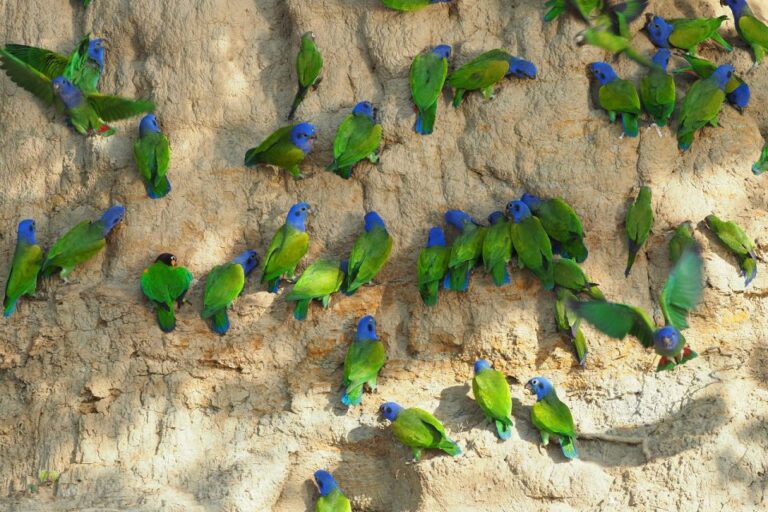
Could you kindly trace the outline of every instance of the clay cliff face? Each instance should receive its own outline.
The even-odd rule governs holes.
[[[701,222],[709,212],[737,221],[765,248],[768,196],[765,181],[749,172],[768,130],[768,64],[747,75],[754,103],[744,116],[725,106],[720,128],[704,130],[688,154],[679,154],[671,130],[662,139],[652,130],[626,141],[591,102],[586,65],[607,55],[573,43],[583,25],[571,15],[544,25],[542,3],[513,0],[464,0],[405,15],[383,9],[377,0],[242,0],[158,1],[96,0],[86,12],[79,2],[0,0],[5,42],[27,43],[66,52],[88,30],[110,41],[103,90],[153,98],[173,149],[170,197],[155,202],[146,198],[131,155],[139,119],[118,123],[119,133],[109,139],[79,137],[4,76],[0,80],[0,259],[3,277],[14,250],[16,222],[33,216],[45,246],[72,225],[118,201],[128,207],[127,219],[101,255],[76,270],[69,285],[54,279],[41,281],[37,299],[24,301],[0,331],[0,509],[19,511],[109,510],[176,511],[313,510],[316,491],[310,479],[315,468],[330,468],[359,511],[673,510],[755,510],[766,506],[768,387],[768,271],[761,261],[757,280],[745,291],[734,262],[700,226],[696,234],[704,249],[707,289],[685,335],[702,356],[675,371],[654,374],[655,358],[634,340],[613,341],[588,330],[590,353],[586,369],[577,366],[567,343],[555,332],[552,297],[529,274],[515,270],[512,285],[498,290],[479,272],[466,295],[442,293],[439,306],[428,311],[420,302],[413,278],[417,251],[447,208],[461,208],[481,218],[524,191],[567,199],[583,218],[591,255],[583,266],[610,298],[643,306],[660,319],[656,298],[669,270],[665,243],[680,221]],[[233,328],[226,337],[215,336],[199,318],[205,272],[248,247],[263,253],[289,206],[301,199],[312,204],[310,260],[348,252],[366,210],[379,210],[396,241],[391,260],[373,284],[351,298],[336,296],[327,312],[313,306],[308,321],[296,322],[283,298],[264,292],[255,273],[231,314]],[[421,138],[413,133],[407,73],[413,55],[436,43],[454,44],[453,66],[498,46],[538,64],[537,81],[505,81],[489,103],[474,95],[457,111],[441,100],[435,135]],[[313,30],[326,61],[325,80],[300,108],[297,118],[317,124],[320,137],[298,183],[275,169],[241,167],[244,152],[282,124],[295,91],[293,60],[301,33]],[[348,182],[324,171],[336,125],[363,98],[380,107],[385,134],[380,166],[362,165]],[[378,418],[377,407],[387,399],[433,411],[464,449],[463,457],[427,456],[419,465],[404,464],[409,455]],[[359,316],[374,314],[389,356],[375,395],[365,395],[362,407],[347,411],[339,406],[341,363]],[[580,459],[566,464],[555,446],[540,452],[528,415],[532,401],[521,385],[536,374],[550,377],[573,412],[580,433]],[[197,277],[173,334],[161,334],[139,289],[140,272],[161,252],[173,252]],[[484,356],[521,384],[513,386],[515,438],[500,444],[469,396],[472,362]],[[621,224],[627,204],[641,183],[653,187],[656,224],[629,280],[621,275],[626,255]],[[716,0],[652,3],[650,10],[668,17],[725,15]],[[42,468],[62,473],[56,484],[28,492]],[[740,74],[751,68],[751,55],[741,46],[730,56]],[[624,59],[616,61],[618,74],[638,81],[643,71]],[[701,53],[715,60],[727,55],[710,46]],[[640,34],[635,43],[648,53],[652,45]],[[751,1],[765,20],[768,10]],[[725,29],[735,41],[733,21]]]

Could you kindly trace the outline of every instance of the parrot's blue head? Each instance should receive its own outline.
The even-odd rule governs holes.
[[[669,38],[675,27],[663,18],[649,13],[646,16],[647,21],[645,27],[650,39],[655,46],[663,48],[669,48]]]
[[[260,261],[256,251],[254,250],[247,250],[242,253],[233,259],[233,263],[240,264],[243,268],[246,276],[249,274],[259,265]]]
[[[356,339],[360,341],[374,341],[378,339],[376,332],[376,322],[373,316],[369,315],[360,319],[357,326]]]
[[[734,18],[737,19],[741,17],[743,13],[747,6],[747,0],[721,0],[721,6],[726,6],[730,7],[734,15]]]
[[[590,71],[595,78],[599,81],[600,85],[605,85],[619,78],[616,73],[610,65],[604,62],[595,62],[589,65]]]
[[[680,333],[674,326],[666,326],[657,330],[654,334],[654,343],[658,351],[662,352],[669,352],[676,349],[680,342]]]
[[[738,87],[731,92],[727,94],[727,101],[741,112],[748,107],[750,100],[751,94],[749,86],[745,83],[741,83]]]
[[[366,214],[364,218],[364,228],[366,232],[370,231],[375,227],[380,227],[386,230],[386,226],[383,220],[380,216],[376,211],[371,211]]]
[[[151,113],[146,115],[141,119],[139,127],[140,136],[146,135],[150,133],[158,133],[161,131],[156,116]]]
[[[399,404],[392,402],[387,402],[380,406],[379,412],[387,419],[391,421],[395,421],[400,413],[403,409]]]
[[[453,0],[430,0],[432,4],[433,3],[446,3],[451,1]]]
[[[529,208],[524,201],[510,201],[506,207],[506,213],[512,220],[515,224],[519,224],[523,220],[531,216],[532,214]]]
[[[83,96],[79,89],[71,82],[63,76],[58,76],[52,80],[52,86],[54,93],[65,105],[68,108],[75,108],[82,102]]]
[[[300,123],[293,127],[290,134],[291,142],[306,154],[310,153],[312,150],[313,144],[316,139],[316,128],[311,123],[303,122],[305,123]]]
[[[485,369],[487,369],[491,368],[491,363],[488,361],[484,359],[478,359],[474,364],[474,373],[476,374]]]
[[[459,230],[463,230],[464,226],[468,224],[473,222],[471,216],[464,212],[460,210],[449,210],[444,214],[444,218],[447,223],[452,226]]]
[[[530,209],[535,208],[541,204],[542,200],[538,197],[527,193],[525,193],[521,196],[520,201],[524,202]]]
[[[36,244],[36,228],[35,221],[31,219],[26,219],[21,221],[18,225],[17,232],[17,236],[19,241],[23,241],[28,244],[32,245]]]
[[[656,65],[660,67],[666,72],[668,65],[671,55],[671,51],[667,48],[660,48],[653,57],[652,62]]]
[[[543,377],[534,377],[528,381],[524,388],[532,394],[536,394],[537,401],[541,400],[547,396],[554,391],[553,386],[549,380]]]
[[[733,76],[734,72],[733,65],[725,64],[720,66],[713,72],[712,77],[718,85],[720,89],[724,90],[727,84]]]
[[[89,41],[88,50],[88,58],[96,63],[101,71],[103,71],[104,65],[105,49],[103,45],[104,42],[103,39],[97,38]]]
[[[300,202],[291,206],[286,219],[286,223],[302,232],[306,230],[305,224],[311,207],[305,202]]]
[[[367,117],[373,121],[375,117],[375,109],[370,101],[362,101],[357,103],[353,109],[352,114],[358,116],[362,116]]]
[[[124,219],[125,213],[125,207],[121,205],[115,205],[106,210],[100,219],[103,225],[103,236],[105,237]]]
[[[503,212],[499,211],[495,211],[488,216],[488,220],[491,225],[494,225],[504,220],[505,216]]]
[[[314,473],[315,481],[318,487],[321,496],[326,496],[332,492],[333,490],[338,489],[338,485],[334,478],[328,471],[323,470],[319,470]]]
[[[534,79],[537,74],[537,68],[532,62],[512,56],[509,60],[509,67],[506,76],[514,76],[518,78],[525,78]]]
[[[436,46],[432,49],[432,53],[440,57],[445,59],[449,59],[451,55],[452,51],[452,47],[449,45],[444,44]]]
[[[431,228],[428,234],[428,238],[427,247],[441,246],[442,247],[446,246],[446,242],[444,232],[440,226]]]

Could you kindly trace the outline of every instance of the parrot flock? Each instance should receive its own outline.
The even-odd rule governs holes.
[[[581,267],[588,257],[585,228],[575,209],[561,198],[543,198],[526,193],[480,220],[463,211],[451,208],[443,216],[447,228],[432,226],[417,259],[417,288],[426,307],[438,306],[440,290],[468,293],[473,272],[481,267],[497,288],[512,284],[511,268],[527,269],[554,298],[554,325],[572,346],[578,365],[586,365],[588,350],[583,324],[588,324],[612,339],[633,337],[660,357],[655,371],[671,370],[698,356],[682,332],[689,327],[688,317],[701,301],[705,280],[702,254],[691,222],[680,223],[667,244],[671,269],[658,297],[663,326],[642,308],[609,301]],[[667,19],[647,12],[644,30],[658,51],[650,58],[633,48],[629,24],[645,12],[648,1],[546,0],[544,21],[551,22],[573,9],[589,26],[576,40],[634,60],[647,68],[637,88],[631,80],[622,79],[606,61],[589,64],[589,74],[597,81],[596,100],[612,122],[621,119],[623,137],[638,137],[643,112],[659,133],[676,118],[678,149],[685,151],[692,147],[697,131],[716,125],[724,101],[743,113],[750,103],[750,88],[730,64],[718,64],[696,56],[700,45],[713,43],[729,53],[735,50],[719,31],[728,18]],[[292,284],[282,297],[293,304],[294,319],[306,320],[313,299],[327,308],[334,293],[352,295],[374,280],[389,260],[394,240],[380,214],[369,210],[346,258],[320,257],[297,272],[310,248],[309,203],[294,203],[272,238],[262,260],[252,248],[211,269],[205,279],[200,317],[217,335],[225,335],[232,327],[229,313],[256,267],[262,266],[261,283],[273,295]],[[105,41],[86,34],[69,55],[21,44],[8,44],[0,50],[0,66],[10,80],[62,114],[67,125],[80,135],[109,137],[117,131],[108,123],[142,115],[133,148],[136,167],[149,198],[161,199],[170,193],[171,146],[156,117],[154,101],[103,94],[98,90],[105,63]],[[504,78],[536,79],[537,66],[502,49],[491,49],[452,69],[453,47],[440,43],[413,57],[408,80],[415,116],[413,132],[425,136],[439,131],[438,112],[444,88],[453,89],[452,106],[458,109],[474,90],[490,101]],[[59,236],[47,250],[38,241],[36,221],[26,218],[17,225],[17,243],[9,269],[3,303],[4,317],[12,316],[23,296],[35,297],[39,279],[57,274],[66,282],[74,270],[101,253],[126,215],[126,207],[114,204],[96,220],[84,220]],[[301,168],[319,136],[312,122],[292,122],[303,101],[321,85],[324,60],[311,31],[302,35],[296,61],[298,87],[286,119],[292,123],[278,128],[245,154],[244,166],[267,165],[286,170],[296,179],[304,177]],[[359,100],[337,126],[327,170],[346,180],[379,161],[384,131],[373,103]],[[375,393],[388,351],[378,334],[374,316],[361,317],[344,359],[340,401],[346,407],[360,406],[366,392]],[[171,253],[161,253],[142,271],[139,286],[154,312],[159,329],[167,334],[177,327],[176,313],[196,279]],[[398,441],[410,449],[415,462],[427,448],[456,457],[463,451],[436,417],[424,409],[385,402],[378,408]],[[536,397],[529,416],[545,447],[553,437],[567,459],[577,458],[575,419],[546,376],[530,378],[524,388]],[[487,359],[478,359],[473,365],[472,392],[479,409],[501,441],[512,438],[514,425],[509,379]],[[746,287],[756,278],[758,257],[756,242],[732,221],[725,221],[712,214],[703,223],[721,246],[735,257]],[[652,189],[642,185],[626,212],[627,278],[655,226]],[[763,61],[768,45],[768,25],[754,14],[746,0],[721,0],[731,11],[739,36],[753,52],[756,67]],[[318,512],[352,511],[351,504],[329,471],[319,470],[313,475],[320,494],[315,507]],[[411,12],[445,2],[454,7],[460,0],[380,0],[391,11]],[[689,75],[696,78],[678,106],[676,77]],[[756,176],[768,170],[768,144],[751,170]],[[669,70],[671,58],[682,58],[686,65]]]

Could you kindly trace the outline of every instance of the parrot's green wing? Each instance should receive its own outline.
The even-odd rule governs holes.
[[[334,162],[332,166],[336,168],[345,168],[351,166],[375,152],[381,140],[382,126],[374,122],[366,116],[350,114],[343,120],[336,133],[333,148]]]
[[[337,488],[332,490],[327,496],[321,496],[316,503],[316,512],[352,512],[351,504],[348,498]]]
[[[40,246],[26,243],[22,241],[17,244],[12,262],[9,276],[6,285],[3,306],[5,316],[9,316],[15,308],[17,301],[22,295],[35,294],[38,274],[41,268],[43,256],[42,250]]]
[[[565,258],[560,258],[553,263],[553,276],[556,285],[576,292],[584,291],[588,287],[589,283],[586,275],[579,265],[575,261]]]
[[[715,34],[722,23],[728,17],[724,16],[720,18],[678,19],[667,20],[675,27],[673,31],[669,36],[669,43],[678,48],[687,49],[691,49],[700,43],[711,37]]]
[[[550,240],[538,218],[529,216],[518,224],[511,224],[510,233],[514,248],[522,265],[534,272],[541,280],[544,287],[550,290],[554,285],[552,263],[553,256]]]
[[[302,38],[300,50],[297,56],[296,67],[299,84],[303,87],[309,87],[313,85],[318,78],[323,66],[323,58],[314,41],[312,34],[305,34]]]
[[[155,262],[143,271],[141,279],[141,288],[143,292],[150,300],[167,308],[171,308],[174,299],[169,288],[169,284],[171,279],[170,267],[161,262]]]
[[[381,269],[389,258],[392,247],[392,239],[386,230],[380,226],[375,226],[369,231],[364,233],[357,238],[349,257],[349,267],[347,292],[351,293],[364,284],[370,282]]]
[[[70,269],[94,256],[105,247],[106,241],[103,236],[103,229],[100,222],[82,221],[56,241],[50,249],[44,262],[42,270],[45,276],[55,272],[57,268]]]
[[[580,302],[576,301],[568,301],[566,305],[567,309],[574,312],[577,316],[587,321],[600,331],[609,336],[616,339],[622,339],[629,334],[635,336],[646,348],[654,346],[654,339],[655,326],[649,315],[642,309],[622,304],[599,301]]]
[[[729,249],[740,256],[750,255],[755,249],[754,243],[740,227],[731,221],[724,221],[713,215],[706,217],[706,222],[708,226],[715,234],[722,243]]]
[[[497,49],[481,55],[464,65],[455,71],[448,77],[447,81],[453,88],[467,90],[474,90],[483,89],[494,84],[503,78],[509,70],[509,64],[508,60],[511,56],[505,51]]]
[[[178,266],[170,267],[169,272],[170,276],[167,283],[168,289],[172,299],[181,302],[186,294],[193,280],[193,276],[191,272],[184,267]]]
[[[431,0],[381,0],[383,5],[390,8],[394,10],[409,12],[410,11],[415,11],[425,7],[431,3]]]
[[[458,237],[454,241],[451,247],[451,252],[449,262],[449,267],[453,267],[464,262],[478,259],[482,254],[482,248],[487,230],[473,224],[466,226]]]
[[[431,413],[419,408],[410,408],[401,412],[393,424],[393,429],[397,433],[398,422],[412,428],[401,429],[405,435],[404,438],[410,438],[414,441],[414,445],[419,445],[431,447],[435,447],[441,439],[447,437],[444,427]],[[404,441],[403,441],[407,446],[414,446]]]
[[[562,402],[559,399],[553,390],[550,394],[535,403],[531,410],[531,419],[533,423],[538,429],[550,432],[560,436],[575,437],[575,431],[574,422],[569,408]]]
[[[87,93],[85,96],[87,101],[98,115],[102,119],[107,122],[121,120],[145,113],[151,112],[155,110],[155,105],[152,101],[145,99],[134,100],[121,97],[96,93]]]
[[[501,372],[489,368],[481,371],[474,376],[472,385],[475,398],[478,404],[486,415],[494,419],[506,420],[510,418],[512,411],[512,405],[510,389],[505,377]]]
[[[635,202],[629,207],[625,221],[626,232],[629,240],[638,246],[642,245],[648,237],[653,224],[652,194],[648,187],[642,187]]]
[[[674,79],[661,68],[655,67],[641,80],[640,89],[640,95],[642,104],[648,114],[653,118],[655,122],[661,126],[665,126],[667,122],[674,110],[676,98],[676,89]]]
[[[740,30],[742,36],[750,45],[763,47],[764,52],[768,47],[768,26],[751,14],[743,14],[738,21],[738,27]]]
[[[266,252],[262,282],[271,281],[278,278],[287,273],[293,273],[300,260],[306,253],[309,247],[309,233],[300,231],[289,224],[284,224],[274,235]]]
[[[35,95],[49,105],[54,102],[54,95],[50,78],[37,69],[24,62],[4,48],[0,50],[0,69],[3,69],[12,81],[19,86]]]
[[[716,83],[709,78],[705,79],[701,79],[694,83],[689,90],[684,100],[680,115],[680,127],[679,131],[692,132],[704,126],[709,123],[717,117],[721,109],[726,94],[720,89]]]
[[[228,307],[240,294],[244,288],[245,280],[245,275],[243,267],[239,264],[230,262],[225,264],[214,267],[207,276],[205,284],[204,301],[204,308],[202,314],[202,318],[208,318],[212,316],[220,310]]]
[[[638,114],[640,113],[640,100],[636,89],[633,83],[626,80],[615,80],[599,88],[599,98],[600,106],[606,110],[616,112],[624,112]]]
[[[447,60],[429,51],[419,55],[413,60],[410,71],[410,85],[413,101],[416,106],[421,109],[426,109],[436,102],[444,86],[447,75],[448,64]]]
[[[134,154],[138,169],[143,178],[157,187],[166,175],[170,161],[171,150],[169,142],[166,136],[161,133],[151,133],[137,139],[134,144]]]
[[[686,317],[689,311],[696,307],[701,298],[703,290],[703,261],[698,248],[692,247],[684,252],[668,277],[660,297],[660,305],[666,321],[667,325],[671,325],[680,330],[686,329],[688,325]]]
[[[308,267],[302,274],[291,291],[285,296],[286,300],[291,301],[319,298],[334,293],[339,290],[345,273],[340,270],[338,261],[328,260],[319,260]]]
[[[3,50],[3,54],[8,54],[14,57],[22,63],[41,73],[51,81],[58,76],[65,75],[65,71],[68,67],[69,59],[64,55],[42,48],[35,47],[17,44],[7,44]],[[85,40],[88,41],[87,35]]]
[[[686,223],[682,223],[676,230],[669,242],[668,246],[669,252],[669,258],[672,263],[677,263],[685,250],[696,244],[691,227]]]
[[[421,286],[431,282],[442,280],[448,269],[448,265],[450,254],[450,249],[446,247],[436,246],[437,247],[426,248],[422,249],[419,255],[417,264],[418,272],[418,284]]]
[[[343,384],[346,386],[353,385],[357,383],[362,384],[376,377],[379,371],[385,363],[386,359],[386,354],[384,346],[380,341],[353,341],[348,350],[345,359],[343,379]]]
[[[512,244],[509,223],[502,221],[487,228],[483,242],[482,249],[482,256],[485,269],[489,272],[498,264],[508,262],[512,256]]]

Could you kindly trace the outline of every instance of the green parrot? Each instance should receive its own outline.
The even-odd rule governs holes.
[[[86,9],[89,6],[92,1],[93,0],[83,0],[83,5]]]
[[[548,10],[543,19],[548,22],[557,19],[567,8],[569,4],[578,11],[584,20],[588,22],[593,18],[597,16],[601,13],[603,6],[603,0],[549,0],[544,3],[544,7]]]
[[[553,386],[549,380],[543,377],[536,377],[529,380],[525,387],[530,393],[536,395],[537,401],[531,409],[531,421],[539,431],[543,447],[549,444],[550,435],[558,439],[564,456],[570,460],[578,457],[575,442],[576,437],[574,421],[568,406],[559,399]]]
[[[621,116],[623,131],[621,138],[625,136],[635,137],[639,134],[638,119],[641,109],[640,99],[635,85],[630,81],[620,79],[611,66],[604,62],[595,62],[589,65],[591,72],[600,84],[598,91],[598,100],[600,107],[607,110],[611,124],[616,120],[617,115]]]
[[[324,470],[319,470],[315,472],[314,477],[320,493],[320,497],[316,503],[316,512],[352,512],[351,504],[348,498],[343,494],[333,476],[328,472]]]
[[[678,136],[678,146],[680,150],[685,151],[689,149],[693,142],[695,132],[707,125],[718,126],[718,117],[726,97],[724,89],[733,76],[733,67],[729,65],[721,65],[709,77],[697,80],[690,88],[683,102],[679,117]]]
[[[483,247],[487,229],[473,220],[471,216],[460,210],[447,210],[444,216],[446,223],[457,229],[459,233],[452,245],[448,264],[449,270],[444,279],[443,286],[447,289],[459,292],[464,292],[468,290],[471,271],[476,267],[482,256]]]
[[[164,197],[171,191],[171,185],[167,175],[171,154],[171,150],[169,140],[161,131],[157,120],[154,114],[148,114],[140,121],[139,132],[139,137],[134,143],[134,158],[149,197],[155,199]]]
[[[510,230],[513,246],[518,256],[518,262],[520,266],[530,269],[541,281],[543,288],[551,290],[555,287],[552,262],[553,256],[550,240],[540,220],[532,215],[528,206],[522,201],[512,201],[506,206],[507,216],[511,218]]]
[[[589,28],[579,33],[576,38],[576,43],[580,46],[586,44],[600,48],[616,55],[623,54],[642,65],[650,67],[651,61],[631,45],[632,35],[629,25],[635,19],[640,16],[647,6],[647,0],[629,0],[617,4],[609,4],[603,13],[591,20]]]
[[[727,101],[738,110],[743,113],[744,109],[748,106],[751,94],[750,89],[746,82],[734,74],[726,85],[724,89]],[[688,73],[692,73],[700,78],[707,78],[711,76],[717,68],[717,64],[702,58],[697,57],[689,54],[685,54],[681,57],[685,58],[689,65],[674,70],[673,74]]]
[[[297,320],[306,320],[310,303],[314,299],[320,300],[326,309],[329,305],[331,295],[340,290],[347,267],[347,262],[340,262],[333,260],[318,260],[305,269],[291,291],[286,295],[285,300],[296,302],[293,317]]]
[[[323,79],[320,76],[324,63],[323,58],[315,43],[314,35],[311,31],[302,35],[300,49],[296,59],[296,69],[298,80],[298,90],[294,98],[287,120],[292,120],[298,107],[304,99],[310,88],[315,89]]]
[[[451,55],[451,45],[438,45],[428,52],[420,54],[414,58],[410,70],[410,89],[417,116],[414,130],[421,135],[430,135],[433,131],[437,111],[439,98],[446,81],[448,68],[448,60]]]
[[[482,252],[483,261],[486,272],[490,274],[495,285],[500,286],[511,283],[511,279],[508,269],[508,264],[513,255],[512,239],[510,233],[510,224],[500,210],[492,213],[489,217],[490,226],[486,229],[486,233],[483,241]]]
[[[740,273],[745,279],[745,286],[746,288],[757,275],[757,257],[755,253],[755,242],[737,225],[731,221],[723,221],[714,215],[710,215],[705,218],[708,227],[715,234],[722,246],[729,250],[739,259]]]
[[[156,258],[155,262],[143,271],[141,279],[141,288],[144,294],[152,303],[155,309],[159,327],[164,332],[172,332],[176,326],[176,321],[174,309],[174,301],[180,309],[193,278],[191,272],[184,267],[178,266],[176,257],[168,253],[163,253]]]
[[[653,121],[653,126],[657,128],[658,135],[663,136],[658,128],[666,126],[675,108],[676,96],[676,87],[673,77],[666,72],[671,54],[669,49],[662,48],[657,51],[653,59],[653,65],[648,73],[641,79],[640,88],[640,97],[642,105],[645,111]]]
[[[337,130],[333,147],[334,160],[326,169],[346,179],[351,177],[353,167],[359,162],[367,158],[372,163],[378,163],[377,151],[381,142],[382,134],[382,125],[376,121],[376,112],[370,101],[362,101],[355,106],[351,114],[345,117]]]
[[[382,4],[391,9],[394,10],[406,12],[419,10],[429,5],[437,3],[446,3],[453,0],[381,0]]]
[[[122,205],[114,205],[105,212],[98,221],[83,221],[59,238],[50,249],[43,263],[41,270],[41,274],[48,277],[60,271],[60,277],[66,282],[69,275],[76,266],[90,259],[100,252],[106,245],[106,238],[117,225],[124,219],[125,209]]]
[[[648,186],[641,187],[637,197],[633,204],[628,209],[625,220],[625,228],[627,236],[628,246],[628,257],[624,275],[628,277],[638,252],[649,236],[654,220],[652,202],[652,192]]]
[[[623,304],[600,301],[581,302],[569,300],[565,306],[577,316],[587,321],[600,331],[612,338],[622,339],[628,335],[634,336],[647,348],[653,348],[660,357],[656,371],[669,370],[698,356],[688,345],[681,331],[688,327],[687,314],[699,303],[703,290],[703,262],[698,246],[692,246],[685,250],[670,273],[662,291],[659,301],[666,325],[657,329],[650,315],[643,309]]]
[[[301,202],[292,206],[288,213],[286,221],[274,235],[267,250],[261,282],[266,282],[271,293],[277,293],[280,285],[280,279],[286,274],[293,280],[296,268],[303,257],[307,252],[309,247],[309,235],[306,230],[306,222],[310,209],[309,203]]]
[[[768,144],[765,144],[762,150],[758,161],[753,164],[752,169],[753,174],[758,175],[762,174],[768,170]]]
[[[596,300],[606,300],[598,285],[590,281],[579,265],[575,261],[565,258],[559,258],[553,262],[553,276],[555,285],[559,288],[564,288],[576,293],[583,293]]]
[[[539,219],[547,234],[563,257],[574,259],[579,263],[585,261],[588,255],[588,251],[583,242],[584,235],[582,223],[579,217],[570,205],[560,198],[555,198],[543,200],[533,195],[525,193],[520,200],[526,204],[532,213]]]
[[[567,336],[573,346],[578,363],[582,366],[586,366],[586,359],[588,351],[586,338],[581,328],[578,317],[571,311],[567,307],[568,301],[576,301],[576,297],[569,289],[558,287],[556,291],[557,297],[555,304],[555,317],[558,330]]]
[[[419,408],[412,408],[404,409],[395,402],[386,402],[379,408],[382,415],[391,422],[392,431],[397,439],[406,446],[411,448],[415,462],[420,461],[422,449],[439,449],[454,457],[461,454],[460,446],[448,437],[441,422],[428,412]]]
[[[246,277],[260,264],[256,251],[247,250],[229,262],[224,264],[215,266],[207,276],[205,284],[203,310],[200,317],[205,320],[212,319],[211,329],[218,334],[223,335],[227,332],[230,326],[227,310],[242,292],[244,288]]]
[[[371,211],[364,216],[364,233],[358,236],[352,248],[348,262],[348,269],[343,288],[344,294],[353,295],[362,285],[370,283],[386,263],[390,255],[393,243],[392,238],[387,231],[384,221],[377,212]]]
[[[668,245],[669,255],[670,262],[674,264],[679,260],[684,251],[697,244],[693,236],[693,231],[688,221],[680,224],[671,238]]]
[[[16,309],[18,300],[25,295],[34,296],[36,292],[37,278],[42,265],[43,252],[35,237],[36,233],[36,226],[33,219],[25,219],[20,222],[17,229],[17,243],[6,285],[3,303],[3,317],[9,317]]]
[[[498,437],[503,440],[508,440],[512,435],[512,428],[514,424],[512,417],[512,402],[510,390],[505,375],[492,368],[490,362],[484,359],[478,359],[474,365],[474,375],[472,383],[472,387],[476,402],[480,407],[488,420],[495,425]]]
[[[723,22],[728,19],[727,15],[714,18],[676,19],[666,20],[662,17],[650,13],[646,14],[647,21],[644,28],[653,44],[661,48],[668,48],[672,47],[681,49],[694,55],[699,44],[709,39],[715,41],[729,52],[733,50],[732,46],[720,35],[718,31]]]
[[[312,124],[304,122],[283,127],[270,134],[259,146],[250,149],[246,152],[244,162],[246,166],[254,166],[258,164],[269,164],[287,170],[296,180],[302,177],[299,166],[304,160],[305,156],[311,152],[316,138],[316,129]]]
[[[433,306],[437,304],[438,300],[438,294],[440,285],[448,271],[451,251],[446,245],[444,233],[441,227],[434,227],[429,230],[427,246],[419,252],[417,264],[418,284],[420,295],[424,303],[428,306]]]
[[[721,5],[726,5],[731,8],[734,17],[737,30],[741,38],[752,48],[755,59],[755,65],[759,65],[763,60],[768,49],[768,24],[757,18],[745,0],[721,0]]]
[[[386,353],[384,345],[377,336],[376,329],[376,322],[373,316],[362,317],[358,323],[355,339],[348,349],[345,359],[344,366],[343,384],[345,391],[341,399],[342,403],[347,406],[359,405],[362,400],[362,395],[366,384],[371,391],[376,390],[378,373],[386,362]]]
[[[520,78],[535,78],[537,73],[536,67],[532,63],[516,57],[501,49],[495,49],[482,54],[454,71],[447,79],[448,85],[455,89],[453,107],[460,107],[466,92],[480,90],[486,99],[492,99],[494,85],[506,77],[513,76]]]

